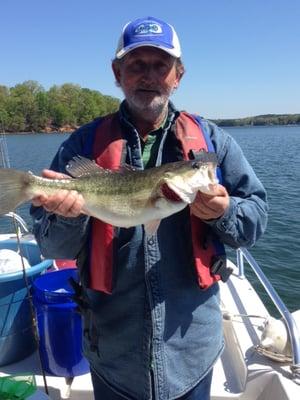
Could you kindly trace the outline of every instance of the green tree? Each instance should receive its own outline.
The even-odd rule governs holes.
[[[38,82],[32,81],[27,81],[17,85],[10,89],[10,97],[8,103],[8,111],[10,118],[10,122],[11,126],[15,124],[14,119],[16,116],[18,121],[23,121],[22,124],[24,123],[24,131],[35,131],[40,128],[39,123],[39,110],[35,100],[36,96],[45,90],[42,87]]]
[[[39,130],[43,130],[42,129],[49,124],[50,120],[49,107],[49,103],[47,93],[44,91],[36,94],[35,98],[36,108],[38,111],[38,115],[36,121]]]
[[[9,97],[9,89],[5,86],[0,85],[0,127],[1,131],[6,131],[8,130],[8,126],[9,116],[7,110],[7,104]]]
[[[67,124],[69,124],[72,119],[70,111],[65,105],[61,103],[56,103],[58,104],[53,105],[51,113],[52,119],[52,123],[55,127],[59,128]]]
[[[103,97],[101,94],[86,88],[82,88],[79,98],[79,106],[77,122],[80,125],[84,124],[92,120],[98,116],[101,111],[105,107]]]
[[[11,132],[25,131],[26,132],[31,131],[35,132],[45,130],[49,128],[54,129],[58,129],[66,125],[69,125],[74,128],[87,122],[97,117],[117,110],[120,104],[119,100],[110,96],[106,96],[97,91],[84,88],[71,83],[66,83],[60,86],[54,85],[47,92],[37,81],[26,81],[11,88],[0,86],[0,124],[2,124],[4,130]]]

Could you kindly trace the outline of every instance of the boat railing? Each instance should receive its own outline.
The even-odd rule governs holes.
[[[300,378],[300,340],[299,331],[296,324],[295,320],[278,294],[254,258],[247,249],[243,248],[239,248],[237,251],[237,265],[239,272],[239,277],[244,277],[244,258],[254,272],[275,306],[281,315],[284,322],[287,328],[289,339],[291,344],[292,354],[292,362],[291,369],[294,378],[298,381]]]
[[[16,224],[21,230],[20,234],[27,234],[30,232],[28,227],[26,223],[23,218],[19,215],[13,212],[9,212],[9,213],[2,215],[2,217],[7,217],[13,219],[13,222],[14,220]]]

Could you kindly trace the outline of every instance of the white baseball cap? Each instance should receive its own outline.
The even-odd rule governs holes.
[[[169,24],[163,21],[153,17],[145,17],[127,23],[124,27],[120,38],[118,44],[116,52],[116,58],[120,59],[131,51],[139,47],[148,46],[158,48],[178,59],[181,55],[181,50],[178,37],[173,27]]]

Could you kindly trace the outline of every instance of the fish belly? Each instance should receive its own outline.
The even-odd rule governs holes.
[[[148,223],[155,220],[160,220],[169,216],[185,208],[187,204],[183,202],[170,203],[165,199],[161,198],[154,203],[153,206],[146,206],[141,209],[130,207],[123,207],[122,211],[98,205],[87,203],[85,209],[87,214],[103,221],[114,226],[127,228]]]

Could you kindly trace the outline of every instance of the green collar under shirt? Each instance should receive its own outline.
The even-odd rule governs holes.
[[[163,131],[165,126],[168,119],[168,114],[165,119],[159,128],[149,133],[146,140],[144,140],[140,138],[142,153],[142,157],[145,170],[147,168],[155,167],[156,163],[157,155],[161,140]]]
[[[167,115],[162,123],[159,128],[149,133],[146,141],[140,138],[140,142],[142,154],[142,158],[144,167],[144,169],[153,167],[155,166],[162,137],[165,129],[168,129],[168,125],[170,125],[170,121],[174,113],[174,106],[169,104],[168,109]],[[130,116],[125,101],[123,101],[120,108],[121,114],[126,122],[129,123],[133,127]]]

